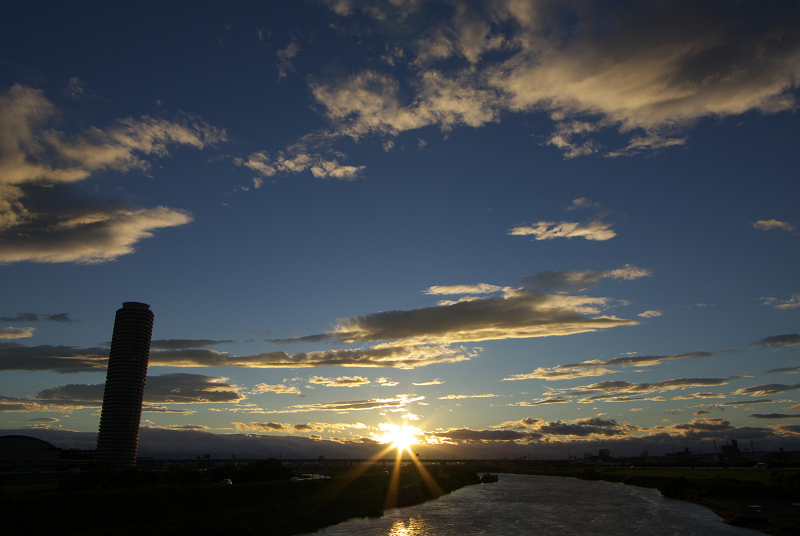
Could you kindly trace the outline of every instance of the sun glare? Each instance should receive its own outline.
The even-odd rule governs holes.
[[[392,448],[396,448],[401,451],[410,451],[410,447],[418,442],[416,436],[423,432],[418,428],[407,424],[399,425],[388,423],[382,423],[379,428],[384,432],[377,438],[380,443],[392,443]]]

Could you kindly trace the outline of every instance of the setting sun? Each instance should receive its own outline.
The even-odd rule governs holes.
[[[383,433],[375,438],[382,443],[392,442],[392,448],[396,448],[401,451],[406,450],[410,451],[410,446],[418,442],[416,436],[422,433],[421,429],[407,424],[399,425],[388,423],[384,423],[379,426]]]

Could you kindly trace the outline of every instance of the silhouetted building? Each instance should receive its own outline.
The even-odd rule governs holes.
[[[29,473],[33,472],[74,471],[83,469],[91,465],[95,451],[91,450],[71,449],[61,449],[43,440],[27,436],[17,435],[7,435],[0,437],[0,472],[20,472]]]
[[[97,445],[96,460],[116,469],[130,468],[135,466],[141,413],[149,356],[152,328],[154,315],[147,304],[126,301],[116,313],[113,334],[109,357]]]

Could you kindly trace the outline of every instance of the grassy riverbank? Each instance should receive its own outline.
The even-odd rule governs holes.
[[[800,533],[800,469],[760,470],[745,468],[586,468],[566,467],[525,469],[520,473],[620,482],[631,485],[658,489],[665,497],[697,503],[711,509],[728,524],[751,528],[776,536],[794,536]]]
[[[470,468],[455,466],[428,468],[435,484],[434,491],[414,467],[403,467],[394,493],[390,493],[393,476],[382,471],[369,471],[358,476],[343,475],[328,479],[295,482],[284,480],[243,483],[225,486],[214,483],[135,483],[101,489],[82,489],[84,482],[69,489],[37,491],[17,489],[4,476],[4,486],[13,490],[0,496],[0,513],[5,530],[10,534],[65,534],[86,536],[160,534],[196,536],[223,534],[284,536],[310,532],[354,518],[365,517],[380,517],[387,506],[387,496],[394,497],[394,506],[405,506],[422,502],[466,485],[479,483],[478,475]]]

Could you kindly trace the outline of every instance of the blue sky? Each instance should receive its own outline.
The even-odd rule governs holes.
[[[353,453],[383,440],[382,423],[414,425],[424,448],[468,455],[484,452],[552,456],[611,445],[620,453],[663,452],[687,446],[705,451],[734,438],[763,449],[800,447],[798,362],[800,290],[797,81],[800,70],[800,16],[796,2],[612,3],[536,1],[309,0],[304,2],[144,3],[125,7],[89,2],[78,7],[18,2],[0,24],[0,270],[4,283],[0,307],[0,429],[90,447],[96,430],[114,312],[125,300],[149,303],[155,315],[141,449],[157,454],[186,443],[186,454],[226,447]]]

